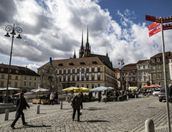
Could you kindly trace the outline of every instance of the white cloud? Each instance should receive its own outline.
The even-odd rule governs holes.
[[[103,10],[98,4],[98,0],[48,0],[44,1],[40,0],[14,0],[14,2],[8,2],[8,4],[3,0],[1,9],[5,10],[5,8],[10,6],[14,11],[14,13],[11,11],[0,13],[0,15],[7,16],[9,15],[13,17],[0,17],[0,25],[3,26],[8,22],[11,23],[16,23],[23,28],[22,40],[15,39],[14,44],[13,62],[17,64],[24,65],[34,69],[38,67],[48,61],[49,57],[52,57],[57,59],[64,58],[68,58],[72,56],[75,49],[78,54],[78,49],[80,48],[82,27],[84,31],[84,44],[86,40],[86,31],[87,25],[89,28],[89,41],[91,46],[92,52],[105,55],[107,51],[114,65],[117,66],[117,60],[124,57],[125,63],[132,63],[136,62],[140,59],[146,59],[155,54],[161,51],[161,38],[160,33],[148,39],[147,29],[145,23],[140,23],[138,24],[133,21],[135,14],[128,9],[122,13],[119,10],[117,13],[121,19],[120,23],[112,19],[108,10]],[[4,38],[5,31],[0,29],[0,56],[9,56],[10,45],[11,43],[11,38]],[[170,44],[172,36],[171,32],[165,31],[165,40],[167,49],[172,50],[172,46]],[[0,61],[4,63],[4,59],[0,59]]]

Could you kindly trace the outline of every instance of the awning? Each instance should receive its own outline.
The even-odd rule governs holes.
[[[138,89],[139,88],[135,86],[131,86],[127,89],[133,91]]]
[[[19,88],[9,87],[8,87],[8,90],[12,90],[10,91],[15,90],[21,90]],[[7,89],[7,88],[0,88],[0,91],[6,91]]]
[[[160,88],[161,86],[157,84],[153,84],[149,85],[144,85],[143,89],[144,88],[147,88],[145,89],[150,88]]]

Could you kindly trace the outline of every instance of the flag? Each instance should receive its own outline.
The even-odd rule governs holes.
[[[148,26],[148,29],[151,30],[155,28],[161,24],[159,23],[154,22]]]
[[[157,33],[161,31],[160,23],[153,22],[153,23],[148,26],[149,33],[149,37],[150,37]]]
[[[158,27],[150,31],[149,32],[149,37],[150,37],[157,33],[161,31],[161,27]]]

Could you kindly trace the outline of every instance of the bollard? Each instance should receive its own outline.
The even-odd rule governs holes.
[[[136,93],[135,95],[134,95],[136,99],[137,97]]]
[[[152,119],[147,119],[145,122],[145,132],[155,132],[154,127],[154,123]]]
[[[6,122],[9,118],[9,109],[5,109],[5,120]]]
[[[60,109],[63,109],[63,101],[61,101],[60,105]]]
[[[37,114],[40,114],[40,105],[37,105]]]
[[[127,100],[129,100],[129,96],[127,94]]]

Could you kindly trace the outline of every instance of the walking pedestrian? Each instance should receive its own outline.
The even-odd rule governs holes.
[[[50,104],[53,105],[54,105],[54,94],[55,93],[51,92],[50,97]]]
[[[100,90],[98,93],[98,102],[101,102],[102,94]]]
[[[80,117],[81,113],[80,114],[81,100],[80,95],[77,95],[73,98],[72,103],[73,113],[72,118],[74,122],[76,112],[77,110],[77,121],[80,121]]]
[[[24,125],[28,125],[27,124],[25,121],[25,117],[23,112],[24,108],[25,110],[27,106],[29,109],[30,107],[26,101],[25,97],[24,99],[24,94],[22,91],[20,94],[19,100],[17,102],[16,115],[14,120],[11,125],[11,128],[14,129],[15,129],[15,125],[18,120],[20,117],[21,115],[22,120],[22,124]]]

